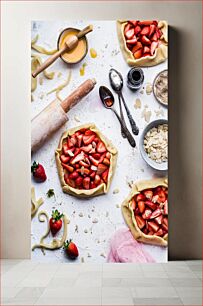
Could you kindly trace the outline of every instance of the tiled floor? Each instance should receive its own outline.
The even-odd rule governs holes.
[[[96,265],[82,264],[78,265],[58,264],[42,264],[33,262],[26,260],[1,260],[1,281],[2,287],[1,294],[2,298],[1,305],[193,305],[202,305],[202,261],[184,261],[170,262],[166,264],[139,264],[135,265],[129,264],[116,264]]]

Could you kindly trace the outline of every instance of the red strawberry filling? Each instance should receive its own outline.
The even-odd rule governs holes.
[[[158,21],[136,21],[130,20],[132,21],[128,21],[124,29],[124,34],[126,42],[127,47],[132,53],[135,59],[138,59],[142,57],[149,56],[153,56],[160,43],[160,37],[162,36],[162,32],[161,31],[158,27]]]
[[[107,184],[108,180],[109,170],[111,159],[111,153],[107,149],[105,144],[99,137],[96,133],[89,129],[83,129],[78,131],[71,136],[68,136],[63,142],[62,148],[63,148],[62,152],[60,156],[61,164],[63,168],[64,172],[64,179],[67,184],[72,187],[78,189],[83,189],[87,190],[95,188],[103,183]]]
[[[159,186],[159,187],[151,189],[147,189],[142,191],[138,194],[133,197],[131,201],[131,207],[134,212],[135,219],[140,230],[147,235],[154,235],[158,236],[163,237],[168,233],[168,191],[166,187]]]

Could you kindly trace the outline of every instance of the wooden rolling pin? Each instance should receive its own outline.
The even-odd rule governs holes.
[[[64,101],[60,102],[56,100],[52,102],[35,117],[31,120],[31,149],[32,153],[36,152],[44,143],[47,140],[51,137],[53,133],[57,131],[60,128],[67,122],[68,118],[66,113],[93,89],[96,83],[96,79],[88,79],[83,83],[67,97]]]

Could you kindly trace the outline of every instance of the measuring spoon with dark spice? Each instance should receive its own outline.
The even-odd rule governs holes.
[[[114,107],[113,108],[114,102],[114,97],[112,93],[108,88],[104,86],[100,86],[99,91],[100,98],[102,102],[105,107],[105,108],[110,109],[114,112],[120,123],[121,127],[127,138],[131,146],[134,147],[136,146],[136,143],[133,137],[129,131],[127,127],[124,122],[123,122],[121,118]]]

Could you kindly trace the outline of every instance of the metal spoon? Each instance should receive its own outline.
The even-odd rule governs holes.
[[[109,72],[109,77],[112,88],[115,90],[118,95],[120,108],[121,112],[121,119],[123,115],[121,104],[121,98],[123,103],[129,120],[133,134],[138,135],[139,131],[139,129],[136,124],[125,101],[122,93],[123,83],[123,78],[121,74],[116,70],[113,68],[111,68]]]
[[[124,131],[127,138],[131,146],[134,147],[136,146],[136,143],[133,137],[129,131],[126,126],[123,122],[119,115],[113,106],[114,104],[114,97],[110,90],[106,87],[104,86],[100,86],[99,91],[100,98],[103,104],[107,109],[111,109],[114,112],[118,119],[120,123],[122,130]]]

